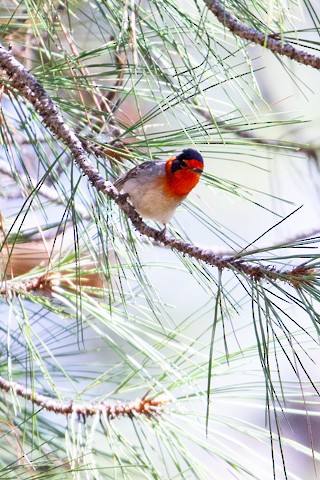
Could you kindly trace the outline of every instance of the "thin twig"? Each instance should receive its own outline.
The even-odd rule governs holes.
[[[267,148],[274,148],[278,150],[281,149],[286,151],[291,150],[303,154],[310,159],[317,162],[319,151],[319,145],[312,146],[308,146],[302,143],[276,139],[277,140],[257,137],[253,131],[246,129],[240,129],[237,126],[228,124],[227,122],[218,118],[215,123],[220,127],[222,131],[221,133],[224,133],[223,130],[231,132],[238,137],[242,138],[249,141],[250,143],[255,144],[262,145]],[[209,111],[203,111],[202,116],[207,120],[212,122],[213,120],[211,115]],[[197,106],[194,108],[197,109]],[[200,110],[198,106],[199,112]]]
[[[127,61],[123,59],[123,57],[119,51],[119,46],[117,46],[115,50],[115,64],[117,68],[118,72],[118,74],[117,79],[112,88],[106,95],[106,99],[107,99],[109,103],[114,102],[115,104],[115,101],[119,93],[119,89],[123,86],[124,77],[124,73],[127,62]],[[114,37],[110,37],[110,41],[115,41]]]
[[[146,395],[140,399],[126,403],[124,402],[111,404],[103,402],[96,403],[90,402],[76,402],[70,401],[68,402],[55,399],[38,393],[33,390],[27,388],[16,382],[7,380],[0,376],[0,390],[7,392],[11,392],[18,396],[30,401],[35,405],[47,411],[65,415],[75,414],[84,417],[89,417],[98,414],[108,419],[112,419],[123,416],[133,417],[137,415],[144,415],[150,418],[160,414],[162,408],[167,401],[163,397],[155,398],[150,398]]]
[[[320,69],[320,57],[306,52],[297,48],[290,44],[282,41],[273,34],[266,35],[266,34],[246,25],[238,20],[232,13],[225,9],[221,2],[218,0],[204,0],[205,3],[210,11],[215,15],[219,22],[223,25],[235,35],[256,44],[260,45],[277,54],[285,56],[302,64],[310,66],[316,69]]]
[[[234,125],[230,124],[224,120],[219,118],[215,118],[208,108],[202,105],[198,97],[194,97],[188,96],[185,100],[195,112],[208,122],[215,125],[221,129],[221,135],[227,131],[239,137],[250,141],[250,143],[262,145],[267,148],[285,149],[286,151],[291,150],[304,154],[309,158],[317,162],[318,161],[319,147],[318,145],[312,146],[307,146],[303,143],[281,140],[277,140],[257,137],[253,131]],[[153,64],[159,67],[158,72],[161,77],[165,76],[166,83],[169,83],[175,92],[181,95],[181,86],[174,83],[174,76],[169,74],[164,75],[163,71],[167,68],[159,56],[155,52],[151,52],[151,57]],[[146,57],[146,61],[148,61],[148,57]]]
[[[281,237],[281,244],[278,240],[272,243],[262,243],[256,244],[256,241],[248,246],[243,248],[238,252],[231,248],[227,249],[224,247],[218,245],[214,247],[214,251],[219,255],[223,257],[229,256],[232,257],[238,257],[240,252],[245,254],[254,253],[258,251],[265,250],[269,250],[274,247],[285,247],[290,244],[297,243],[302,240],[319,238],[320,234],[320,225],[316,226],[307,230],[297,232],[294,234],[287,237]]]
[[[273,265],[251,264],[232,257],[223,258],[210,250],[206,250],[168,235],[164,230],[160,231],[147,225],[127,200],[127,196],[119,193],[111,183],[106,181],[92,164],[87,156],[85,148],[73,129],[66,124],[57,107],[34,76],[19,62],[14,58],[12,54],[0,45],[0,66],[7,74],[11,82],[12,87],[16,89],[28,100],[43,119],[44,123],[69,149],[79,167],[97,191],[101,192],[111,197],[140,233],[173,249],[183,254],[216,267],[220,270],[231,269],[246,276],[255,281],[266,279],[274,281],[278,279],[289,282],[292,275],[295,287],[299,283],[309,282],[314,273],[312,268],[304,267],[298,267],[286,272],[276,269]]]

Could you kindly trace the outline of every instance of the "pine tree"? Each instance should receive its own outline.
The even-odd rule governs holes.
[[[1,430],[0,479],[252,479],[309,479],[316,473],[319,456],[315,434],[319,389],[316,365],[319,348],[319,279],[318,164],[317,123],[311,108],[318,98],[319,42],[319,17],[316,1],[254,1],[176,0],[61,2],[53,0],[15,2],[6,0],[0,5],[1,137],[0,170],[0,292],[1,324],[0,419]],[[127,198],[112,185],[121,174],[144,161],[169,158],[188,147],[200,150],[206,162],[200,183],[179,208],[166,230],[159,224],[141,218]]]

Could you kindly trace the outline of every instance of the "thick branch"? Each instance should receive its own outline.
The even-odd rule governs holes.
[[[145,396],[140,399],[126,403],[124,402],[112,404],[102,402],[98,403],[88,402],[66,402],[42,395],[31,390],[16,382],[6,380],[0,376],[0,390],[7,392],[12,392],[16,395],[30,401],[35,405],[47,411],[65,415],[75,414],[85,417],[93,416],[97,414],[105,417],[111,419],[122,416],[127,416],[132,417],[136,415],[144,415],[149,418],[161,413],[161,409],[166,402],[164,399],[149,398]]]
[[[10,79],[13,87],[19,91],[28,101],[32,103],[35,109],[41,116],[45,124],[64,144],[68,146],[78,166],[96,189],[112,198],[131,221],[140,233],[173,249],[183,254],[216,267],[220,270],[231,269],[254,280],[268,279],[273,281],[279,279],[290,282],[290,275],[294,276],[294,285],[310,280],[310,275],[314,276],[312,271],[306,267],[301,270],[294,269],[286,272],[280,271],[271,266],[264,266],[260,264],[250,264],[232,257],[225,258],[216,254],[210,250],[206,250],[168,235],[165,231],[159,231],[146,224],[127,200],[126,195],[122,195],[115,189],[111,183],[106,181],[93,166],[88,158],[83,144],[78,138],[74,130],[65,123],[57,107],[33,75],[6,50],[0,44],[0,67],[4,69]]]
[[[277,54],[285,56],[302,64],[310,66],[316,69],[320,69],[320,57],[308,53],[295,47],[288,43],[282,41],[278,38],[271,34],[267,35],[242,23],[230,12],[226,10],[219,0],[204,0],[209,10],[214,14],[221,24],[222,24],[235,35],[256,44],[260,45]]]

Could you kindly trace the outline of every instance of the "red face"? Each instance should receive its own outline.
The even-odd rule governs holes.
[[[185,151],[177,157],[173,157],[169,159],[166,165],[166,183],[165,187],[167,194],[171,196],[184,197],[196,186],[203,170],[203,161],[201,155],[197,152],[190,149]],[[194,158],[191,158],[190,152],[195,152]],[[184,156],[184,152],[190,153]]]

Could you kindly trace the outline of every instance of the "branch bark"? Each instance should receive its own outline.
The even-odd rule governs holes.
[[[316,69],[320,69],[320,57],[313,55],[295,47],[292,45],[283,41],[272,34],[267,35],[253,28],[246,25],[238,20],[232,13],[225,9],[224,5],[218,0],[204,0],[205,3],[209,10],[215,15],[219,22],[234,34],[234,35],[266,48],[274,53],[287,57],[299,63],[310,66]]]
[[[140,399],[126,403],[122,402],[112,404],[103,402],[96,403],[90,402],[84,402],[62,401],[38,393],[25,387],[17,382],[9,381],[0,376],[0,390],[7,392],[11,392],[20,397],[32,402],[32,404],[37,406],[44,410],[58,414],[68,415],[75,414],[84,417],[89,417],[97,414],[108,419],[112,419],[123,416],[133,417],[137,415],[144,415],[149,418],[161,414],[161,409],[167,401],[163,398],[150,398],[146,395]]]

